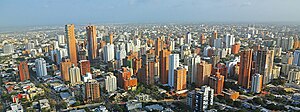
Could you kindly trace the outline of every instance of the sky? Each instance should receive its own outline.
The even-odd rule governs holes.
[[[251,23],[260,22],[300,22],[300,0],[0,0],[0,27],[26,26],[41,25],[57,25],[73,23],[78,24],[119,23],[189,23],[222,22],[253,22]]]

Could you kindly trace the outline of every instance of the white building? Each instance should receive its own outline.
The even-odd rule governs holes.
[[[37,76],[42,77],[42,76],[46,76],[47,74],[46,61],[42,58],[38,58],[40,59],[36,59],[35,62],[36,72]]]
[[[196,81],[197,71],[197,64],[200,63],[201,59],[202,58],[198,55],[194,54],[187,60],[189,60],[188,65],[188,76],[190,76],[190,84]]]
[[[14,53],[14,46],[11,44],[5,44],[3,47],[3,53],[6,54],[10,54]]]
[[[73,63],[72,67],[69,68],[69,76],[71,85],[75,85],[76,83],[81,82],[81,76],[79,67],[76,67]]]
[[[294,56],[293,61],[293,65],[299,66],[300,64],[300,59],[299,61],[300,57],[300,50],[296,50],[295,49],[294,54],[293,58]]]
[[[197,112],[204,111],[208,109],[208,107],[213,105],[213,101],[214,89],[213,89],[208,86],[202,86],[200,90],[196,90],[195,99],[195,107],[194,111]]]
[[[117,80],[116,76],[113,75],[113,73],[109,72],[107,76],[105,76],[105,90],[108,92],[113,92],[117,90]]]
[[[193,35],[189,32],[187,32],[186,37],[185,43],[189,45],[191,44],[192,36]]]
[[[58,42],[60,45],[65,44],[65,40],[64,35],[57,35],[57,38]]]
[[[300,71],[297,69],[291,69],[288,73],[288,83],[300,84]]]
[[[226,48],[231,48],[235,41],[234,35],[227,34],[225,38],[225,44]]]
[[[82,77],[83,82],[88,82],[88,80],[92,79],[92,74],[91,73],[87,73],[83,76]]]
[[[115,58],[114,53],[114,45],[112,44],[108,44],[104,46],[103,53],[104,60],[106,63],[110,61],[114,60],[114,56]]]
[[[256,93],[260,93],[262,88],[262,82],[263,76],[259,74],[255,74],[252,76],[251,87],[251,92]]]
[[[171,88],[174,87],[174,72],[176,71],[174,71],[178,66],[179,68],[179,54],[171,54],[169,57],[169,67],[168,80],[168,84]]]

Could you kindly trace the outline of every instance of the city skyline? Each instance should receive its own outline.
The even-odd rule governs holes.
[[[0,13],[4,14],[0,20],[0,28],[42,25],[61,25],[66,23],[83,24],[116,23],[216,23],[274,23],[300,23],[300,15],[297,15],[297,11],[300,9],[297,5],[300,1],[294,0],[288,0],[284,1],[280,0],[200,0],[178,0],[174,1],[168,0],[123,0],[125,1],[117,0],[105,1],[89,0],[85,1],[77,0],[71,2],[68,0],[64,1],[48,0],[41,1],[31,0],[26,1],[10,0],[4,0],[0,2]]]

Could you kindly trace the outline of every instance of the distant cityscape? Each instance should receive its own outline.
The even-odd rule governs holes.
[[[175,24],[110,24],[84,25],[68,24],[60,26],[51,26],[29,27],[25,29],[14,31],[7,31],[0,33],[0,64],[1,86],[0,90],[1,98],[0,110],[4,112],[69,112],[124,112],[138,112],[142,111],[163,112],[211,112],[226,111],[249,112],[300,111],[300,25],[270,24]]]

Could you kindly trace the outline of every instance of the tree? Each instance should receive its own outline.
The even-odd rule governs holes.
[[[264,105],[264,103],[262,99],[260,98],[256,98],[258,97],[254,98],[253,97],[253,102],[256,104],[260,105]]]

